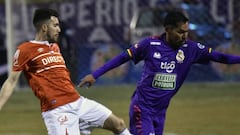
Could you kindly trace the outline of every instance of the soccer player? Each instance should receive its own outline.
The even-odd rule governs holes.
[[[179,11],[171,11],[165,16],[164,22],[165,32],[160,36],[155,36],[147,37],[142,40],[106,63],[91,74],[86,75],[82,80],[79,85],[81,87],[86,84],[90,86],[102,75],[106,72],[130,60],[132,60],[135,64],[140,61],[144,61],[144,65],[142,75],[132,96],[131,101],[129,114],[130,124],[130,133],[137,135],[163,135],[165,116],[171,99],[176,94],[183,83],[188,73],[191,66],[195,63],[206,64],[211,61],[222,62],[220,63],[231,64],[240,63],[240,56],[235,56],[221,53],[213,50],[200,43],[188,39],[189,24],[189,20],[185,15],[185,14]]]
[[[55,10],[42,8],[35,11],[33,19],[33,23],[37,31],[36,35],[34,40],[20,44],[15,52],[12,70],[2,87],[0,93],[0,110],[10,97],[22,71],[23,71],[35,95],[39,98],[41,105],[42,116],[48,131],[48,135],[71,135],[90,134],[93,127],[98,127],[109,130],[116,134],[123,135],[131,135],[125,125],[124,121],[113,114],[111,110],[100,104],[92,100],[85,98],[78,93],[70,79],[69,72],[66,67],[65,62],[61,54],[57,43],[60,31],[59,16]]]

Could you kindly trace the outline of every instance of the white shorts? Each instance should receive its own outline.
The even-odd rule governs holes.
[[[113,112],[101,104],[96,102],[96,101],[85,98],[82,95],[77,101],[64,105],[49,111],[43,112],[42,113],[42,117],[44,121],[47,128],[48,132],[49,135],[78,135],[83,134],[87,135],[90,134],[92,129],[96,127],[102,127],[105,121],[112,113]]]

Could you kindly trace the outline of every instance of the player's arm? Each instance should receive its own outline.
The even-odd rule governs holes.
[[[4,105],[12,94],[18,80],[21,73],[21,71],[15,72],[17,71],[12,71],[9,75],[7,79],[3,84],[0,92],[0,111]]]
[[[212,61],[218,62],[226,64],[240,64],[240,56],[233,55],[221,53],[222,52],[212,51],[213,52],[209,53],[209,56]]]
[[[79,85],[77,86],[81,87],[85,85],[87,85],[87,87],[89,87],[94,84],[97,78],[98,78],[105,73],[117,67],[130,60],[131,58],[128,52],[124,52],[119,55],[115,57],[106,63],[101,67],[99,68],[91,74],[86,75],[81,81]]]

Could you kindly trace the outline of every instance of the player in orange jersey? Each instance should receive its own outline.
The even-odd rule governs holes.
[[[59,21],[58,14],[55,10],[42,8],[35,11],[33,19],[33,23],[37,31],[36,35],[34,40],[20,44],[17,49],[14,56],[13,68],[8,78],[3,85],[0,92],[0,110],[10,97],[22,71],[23,71],[36,97],[40,100],[41,104],[42,117],[48,130],[48,135],[71,135],[90,134],[92,129],[95,127],[100,127],[104,129],[111,130],[113,133],[121,135],[131,135],[125,125],[124,121],[116,116],[106,107],[92,100],[85,98],[78,93],[70,79],[69,72],[66,67],[65,62],[60,52],[59,47],[57,44],[58,38],[61,31]]]

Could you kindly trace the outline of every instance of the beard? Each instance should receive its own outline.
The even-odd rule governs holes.
[[[175,50],[179,49],[181,46],[182,45],[181,42],[179,42],[173,41],[175,42],[170,42],[168,43],[171,48]]]
[[[184,40],[180,41],[174,41],[172,44],[173,49],[175,49],[175,50],[180,48],[183,44],[185,44],[186,41]]]
[[[57,43],[59,39],[60,38],[54,38],[54,36],[51,36],[48,32],[47,34],[47,39],[49,43]]]

